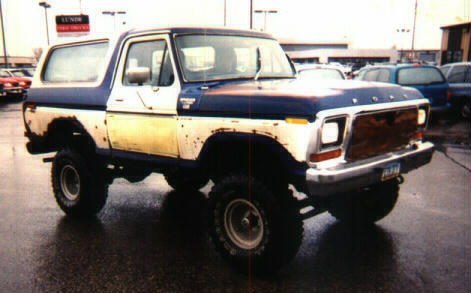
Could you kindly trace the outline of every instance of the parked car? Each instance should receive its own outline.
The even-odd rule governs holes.
[[[471,62],[458,62],[456,63],[452,63],[441,66],[440,68],[447,79],[450,87],[451,95],[451,103],[453,108],[460,113],[461,117],[468,119],[470,118],[471,98]]]
[[[23,88],[25,93],[26,91],[26,90],[30,88],[31,84],[31,79],[26,77],[24,73],[21,71],[16,70],[12,69],[3,69],[0,71],[0,75],[3,77],[10,77],[18,81],[19,86]]]
[[[18,81],[4,74],[0,71],[0,83],[2,84],[3,88],[3,96],[12,97],[16,97],[20,96],[24,93],[24,89],[20,86]]]
[[[299,78],[304,78],[316,80],[333,79],[339,79],[343,80],[346,79],[345,75],[342,69],[336,66],[326,65],[316,64],[318,65],[302,65],[297,68]]]
[[[35,68],[18,68],[16,69],[11,69],[11,72],[16,75],[21,77],[32,78],[34,74],[35,70]]]
[[[450,102],[451,94],[448,83],[444,75],[437,67],[423,64],[389,64],[387,65],[379,65],[366,67],[359,72],[355,79],[359,80],[392,83],[415,88],[421,92],[424,96],[426,98],[430,100],[432,112],[447,111],[451,106]]]

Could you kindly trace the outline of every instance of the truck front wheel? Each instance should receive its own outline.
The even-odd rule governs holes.
[[[106,202],[108,191],[108,185],[105,178],[104,169],[95,160],[88,158],[83,154],[68,148],[58,151],[53,161],[51,176],[54,195],[59,206],[65,213],[74,216],[87,216],[94,215],[102,209]]]
[[[209,196],[209,232],[217,250],[231,263],[238,269],[245,272],[254,270],[259,272],[273,271],[290,261],[296,254],[302,241],[303,233],[303,225],[298,206],[289,189],[281,192],[275,196],[261,181],[242,175],[224,178],[214,186]]]
[[[329,213],[340,221],[356,224],[367,224],[376,222],[388,215],[393,209],[398,199],[399,187],[399,180],[396,178],[378,184],[367,187],[360,191],[349,194],[343,195],[331,202],[329,209]]]

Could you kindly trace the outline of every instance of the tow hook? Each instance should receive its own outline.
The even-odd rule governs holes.
[[[398,175],[400,176],[397,176],[398,182],[398,184],[401,184],[405,182],[405,180],[403,176],[402,175]]]

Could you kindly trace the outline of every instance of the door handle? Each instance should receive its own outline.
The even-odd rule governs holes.
[[[116,98],[115,101],[120,102],[124,101],[124,99],[122,98]]]

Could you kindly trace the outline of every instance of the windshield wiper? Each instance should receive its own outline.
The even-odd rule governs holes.
[[[257,61],[256,66],[257,70],[255,76],[254,75],[254,80],[257,81],[261,73],[262,67],[261,60],[261,56],[260,47],[257,47],[256,52],[257,57],[256,55]]]

